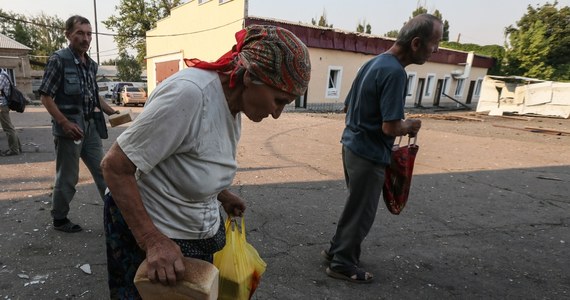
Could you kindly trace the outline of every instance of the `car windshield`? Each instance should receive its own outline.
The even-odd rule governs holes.
[[[127,84],[123,83],[119,83],[121,84],[116,84],[114,87],[115,89],[122,90],[124,86],[132,86],[132,84],[128,83]]]
[[[142,88],[134,87],[127,87],[127,92],[143,92]]]

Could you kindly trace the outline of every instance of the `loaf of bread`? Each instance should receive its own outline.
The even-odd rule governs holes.
[[[111,127],[115,127],[132,121],[132,117],[130,108],[127,110],[123,110],[118,114],[113,114],[109,116],[109,123]]]
[[[191,258],[184,258],[184,263],[186,268],[183,280],[178,281],[176,285],[172,286],[164,285],[160,283],[152,283],[147,276],[147,263],[146,258],[137,270],[134,281],[136,287],[143,300],[161,300],[165,299],[172,300],[181,300],[185,299],[200,300],[214,300],[218,298],[219,278],[219,270],[212,264],[202,260]]]

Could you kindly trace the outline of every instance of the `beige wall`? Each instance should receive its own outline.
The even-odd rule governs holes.
[[[156,87],[155,65],[160,62],[176,60],[180,60],[179,69],[185,68],[183,58],[199,58],[206,61],[213,61],[229,50],[235,43],[234,33],[243,28],[247,0],[232,0],[222,4],[215,0],[211,0],[202,4],[198,4],[199,0],[193,0],[173,10],[171,16],[159,21],[156,28],[147,32],[147,68],[148,88],[150,92]],[[374,56],[354,52],[315,48],[309,48],[312,65],[311,79],[305,101],[308,108],[331,110],[342,108],[344,101],[359,68]],[[446,76],[450,78],[448,94],[463,102],[467,99],[470,82],[483,78],[488,70],[479,68],[472,68],[468,78],[464,80],[463,94],[457,96],[453,95],[458,81],[450,75],[454,70],[463,69],[464,66],[433,63],[427,63],[423,65],[411,65],[406,68],[408,74],[416,74],[412,86],[412,95],[406,99],[406,106],[413,106],[417,96],[418,79],[423,78],[427,80],[428,75],[434,76],[433,94],[428,96],[422,94],[422,106],[432,106],[435,95],[435,83]],[[331,69],[336,70],[340,76],[336,91],[332,92],[328,87],[328,80]],[[442,96],[439,105],[454,102]],[[473,96],[472,103],[477,102],[478,98]]]
[[[234,33],[243,28],[243,23],[245,7],[245,0],[232,0],[221,5],[218,0],[212,0],[202,4],[198,4],[198,0],[193,0],[173,10],[170,16],[159,21],[156,28],[147,32],[147,71],[149,93],[156,87],[155,63],[180,58],[180,69],[185,68],[182,58],[199,58],[206,61],[211,61],[218,58],[230,49],[235,43]]]
[[[308,108],[332,108],[337,109],[341,108],[359,69],[366,62],[375,56],[351,52],[314,48],[309,48],[312,66],[311,80],[309,86],[307,97]],[[463,66],[435,63],[429,62],[423,65],[410,65],[406,68],[407,74],[415,74],[414,82],[412,85],[412,95],[406,98],[406,106],[413,106],[418,96],[418,79],[424,78],[424,88],[422,96],[422,105],[428,107],[433,105],[437,80],[442,79],[446,76],[450,78],[448,94],[461,101],[465,102],[468,92],[470,82],[479,79],[483,79],[487,72],[487,69],[477,68],[471,68],[469,77],[464,79],[464,84],[463,93],[456,98],[454,94],[458,81],[451,76],[452,71],[460,69],[463,70]],[[341,70],[340,89],[337,96],[331,97],[327,95],[328,83],[330,68]],[[426,96],[425,91],[428,75],[434,76],[434,81],[431,95]],[[451,100],[444,97],[440,98],[440,105],[455,103]],[[478,97],[473,97],[471,102],[477,102]]]
[[[412,95],[406,98],[406,106],[413,106],[418,97],[418,85],[419,79],[424,78],[424,92],[422,95],[422,105],[428,107],[433,105],[435,94],[435,85],[439,79],[450,78],[447,94],[464,103],[467,98],[471,81],[477,81],[478,79],[482,81],[487,72],[488,69],[472,67],[469,73],[469,76],[464,79],[462,92],[459,96],[454,94],[458,84],[458,80],[451,75],[454,70],[464,70],[463,66],[427,62],[423,65],[409,65],[406,69],[407,73],[416,75],[412,84]],[[432,94],[428,96],[425,95],[428,75],[432,75],[435,76],[435,80]],[[455,102],[445,97],[440,97],[440,105],[450,104]],[[474,95],[472,99],[472,103],[478,101],[478,97]]]
[[[0,67],[3,68],[12,69],[16,78],[16,82],[15,83],[17,87],[26,97],[30,99],[34,99],[32,90],[31,75],[31,67],[29,59],[27,50],[11,49],[0,49]]]
[[[374,56],[357,53],[315,48],[309,48],[312,70],[307,97],[309,104],[332,103],[342,105],[344,101],[358,70],[362,64]],[[341,69],[341,82],[338,96],[334,97],[327,96],[328,80],[331,67]]]

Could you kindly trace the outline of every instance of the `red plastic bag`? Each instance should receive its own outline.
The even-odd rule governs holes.
[[[228,217],[225,224],[226,232],[226,244],[224,248],[214,254],[214,264],[219,270],[220,277],[218,299],[223,300],[246,300],[250,299],[258,286],[262,275],[265,271],[267,265],[261,258],[255,248],[246,241],[246,236],[244,217],[241,218],[241,226],[238,226],[236,220]]]
[[[385,168],[385,179],[383,187],[383,196],[385,204],[390,212],[397,215],[401,213],[407,202],[412,178],[414,163],[419,147],[416,143],[416,137],[408,139],[408,146],[400,146],[400,144],[402,137],[400,137],[398,143],[393,146],[391,157],[391,164]]]

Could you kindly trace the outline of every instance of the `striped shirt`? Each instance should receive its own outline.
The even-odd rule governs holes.
[[[79,75],[83,101],[83,111],[87,114],[92,112],[95,106],[96,100],[95,96],[99,96],[93,92],[98,90],[96,82],[96,75],[98,66],[86,53],[86,63],[82,63],[75,53],[68,47],[67,49],[73,53],[75,64],[79,65]],[[59,56],[54,54],[50,57],[46,66],[42,82],[39,89],[39,93],[55,98],[55,96],[62,85],[64,75],[63,70],[63,61]]]
[[[9,75],[6,72],[2,71],[0,73],[0,90],[2,91],[0,94],[0,106],[6,106],[7,104],[7,98],[5,98],[10,95],[10,88],[9,88],[11,83],[9,79]]]

